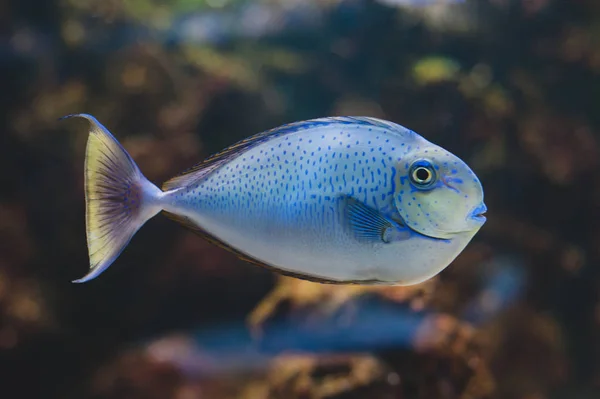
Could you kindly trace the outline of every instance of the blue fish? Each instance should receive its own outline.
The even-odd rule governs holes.
[[[465,247],[485,223],[482,185],[473,171],[455,155],[428,141],[413,131],[394,123],[370,117],[329,117],[287,124],[255,135],[231,146],[164,183],[160,189],[145,178],[132,158],[107,129],[91,115],[77,114],[60,118],[81,117],[90,122],[85,162],[86,227],[90,266],[88,274],[73,282],[86,282],[98,276],[111,265],[145,222],[160,212],[243,259],[286,275],[322,283],[351,284],[410,285],[427,280],[447,267]]]

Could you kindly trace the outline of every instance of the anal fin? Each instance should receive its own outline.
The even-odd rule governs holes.
[[[199,226],[189,218],[165,211],[161,211],[165,216],[200,236],[209,242],[234,254],[241,260],[263,268],[270,271],[284,276],[296,278],[316,283],[338,285],[372,285],[387,284],[387,282],[376,280],[363,280],[341,281],[329,279],[318,276],[309,275],[293,272],[270,265],[250,256],[222,241]]]

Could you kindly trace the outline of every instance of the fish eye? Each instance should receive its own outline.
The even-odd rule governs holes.
[[[414,163],[411,167],[409,171],[409,176],[413,184],[418,188],[424,189],[429,187],[435,182],[436,174],[434,169],[430,162],[421,160]]]

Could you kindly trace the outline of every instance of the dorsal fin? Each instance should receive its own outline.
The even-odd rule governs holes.
[[[288,134],[317,127],[338,124],[348,125],[349,124],[357,124],[382,128],[404,134],[411,132],[411,131],[397,124],[387,121],[370,117],[361,117],[341,116],[339,117],[329,117],[290,123],[259,133],[240,141],[213,155],[176,176],[165,182],[162,186],[163,191],[167,191],[186,186],[198,181],[205,177],[220,166],[244,152],[272,139]]]

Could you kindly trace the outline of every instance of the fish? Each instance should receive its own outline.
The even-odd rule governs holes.
[[[123,146],[94,116],[82,113],[67,115],[59,119],[82,118],[89,122],[84,171],[86,238],[89,255],[89,272],[73,283],[83,283],[96,278],[116,260],[138,231],[148,220],[161,213],[207,240],[235,254],[241,259],[284,275],[324,284],[411,285],[425,281],[441,272],[462,252],[486,221],[483,189],[480,180],[467,164],[455,155],[411,130],[393,122],[367,116],[333,116],[289,123],[248,137],[207,158],[158,186],[148,180]]]

